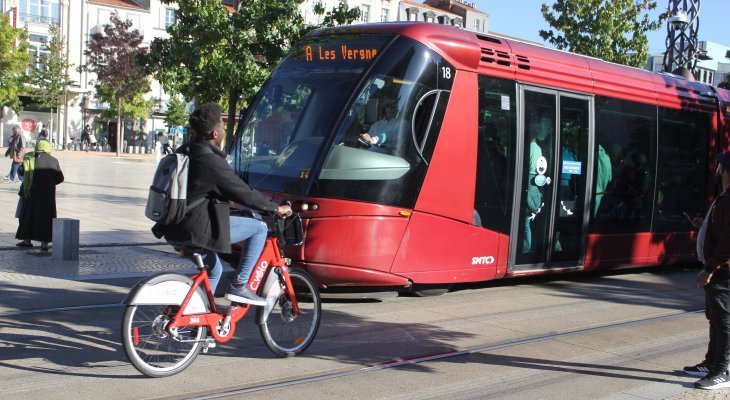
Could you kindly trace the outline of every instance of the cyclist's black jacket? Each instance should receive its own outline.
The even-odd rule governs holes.
[[[225,160],[225,154],[215,146],[202,139],[197,139],[175,151],[189,155],[190,160],[188,178],[188,203],[192,203],[204,196],[208,199],[188,212],[180,224],[166,226],[157,224],[151,229],[157,238],[164,236],[167,241],[182,242],[191,241],[194,247],[200,247],[223,253],[231,253],[230,232],[230,211],[228,202],[232,201],[257,210],[275,212],[279,209],[277,204],[259,192],[251,188],[240,178],[233,171]]]

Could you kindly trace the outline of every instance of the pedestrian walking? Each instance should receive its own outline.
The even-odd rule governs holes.
[[[709,390],[730,387],[730,377],[727,372],[730,361],[730,266],[728,262],[730,258],[730,152],[718,155],[718,163],[716,174],[720,176],[723,191],[714,201],[704,219],[696,218],[691,222],[699,229],[697,240],[698,259],[703,263],[703,269],[699,272],[696,280],[698,287],[704,287],[706,305],[705,314],[710,326],[709,343],[705,358],[699,365],[685,367],[683,371],[692,376],[705,376],[694,384],[696,388]]]
[[[34,150],[26,154],[19,172],[24,178],[19,193],[21,204],[19,208],[19,226],[15,238],[23,240],[16,245],[22,247],[33,247],[32,240],[41,241],[41,250],[48,251],[48,243],[52,241],[52,220],[57,216],[55,194],[57,185],[64,181],[64,177],[57,159],[51,156],[52,147],[48,139],[48,132],[42,129]]]
[[[18,170],[22,163],[25,152],[26,141],[22,133],[22,129],[16,124],[13,128],[13,132],[8,141],[8,147],[5,153],[5,157],[11,157],[11,168],[9,174],[3,177],[4,181],[7,183],[15,183],[20,181],[18,174]]]
[[[168,155],[168,154],[172,154],[172,150],[173,151],[169,142],[169,138],[167,134],[163,133],[162,134],[161,139],[161,143],[163,147],[163,154]]]
[[[82,134],[82,140],[86,145],[86,151],[88,152],[92,144],[96,142],[95,137],[94,139],[93,133],[89,125],[87,123],[84,128]]]

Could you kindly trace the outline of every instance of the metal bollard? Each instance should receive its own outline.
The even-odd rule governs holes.
[[[80,227],[79,220],[67,218],[54,218],[52,228],[52,258],[64,260],[79,260],[79,233]]]

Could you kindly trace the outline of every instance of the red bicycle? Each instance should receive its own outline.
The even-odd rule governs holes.
[[[200,353],[216,346],[216,342],[225,343],[233,337],[237,323],[252,308],[247,304],[232,303],[226,310],[218,311],[211,289],[207,271],[199,254],[194,254],[199,271],[194,277],[171,273],[164,273],[152,276],[138,283],[122,302],[126,305],[121,330],[122,341],[126,355],[137,370],[150,377],[162,377],[176,374],[188,367]],[[321,317],[321,297],[315,282],[308,273],[302,270],[288,267],[290,260],[283,257],[280,244],[302,239],[300,218],[296,215],[287,219],[288,225],[282,220],[276,220],[276,224],[271,224],[265,246],[248,283],[249,289],[266,299],[266,305],[257,307],[256,323],[267,347],[277,356],[286,357],[298,355],[305,351],[316,337]],[[295,233],[289,235],[284,233],[290,229]]]

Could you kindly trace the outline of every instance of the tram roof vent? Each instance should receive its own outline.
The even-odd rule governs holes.
[[[531,69],[530,62],[529,58],[527,56],[519,55],[515,55],[515,57],[517,61],[517,67],[521,69],[529,70]]]
[[[476,35],[478,39],[489,42],[498,44],[502,44],[502,43],[499,39],[489,36],[478,34]]]
[[[504,51],[499,50],[495,50],[488,48],[483,47],[481,50],[481,61],[488,63],[495,63],[503,66],[510,67],[511,65],[511,59],[510,54]]]

